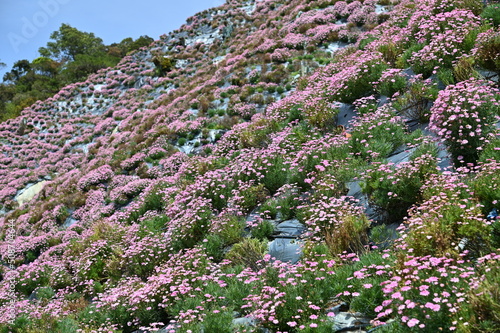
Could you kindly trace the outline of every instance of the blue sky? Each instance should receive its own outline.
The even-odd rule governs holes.
[[[32,60],[39,56],[38,49],[47,44],[51,33],[59,28],[63,22],[85,32],[92,32],[98,37],[102,38],[105,44],[118,42],[127,37],[137,38],[142,35],[147,35],[157,40],[161,34],[167,33],[180,27],[188,17],[206,9],[224,4],[224,0],[79,0],[0,0],[0,61],[6,63],[7,67],[0,70],[0,83],[5,72],[11,69],[14,62],[23,59]]]

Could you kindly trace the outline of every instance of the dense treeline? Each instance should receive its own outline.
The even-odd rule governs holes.
[[[40,57],[30,61],[25,59],[16,61],[11,70],[4,75],[3,82],[0,86],[0,122],[18,116],[21,110],[39,100],[47,98],[55,94],[62,87],[68,84],[85,80],[88,75],[96,72],[100,69],[116,65],[120,59],[130,52],[144,46],[148,46],[154,40],[148,36],[141,36],[135,40],[129,37],[124,39],[119,43],[114,43],[110,45],[105,45],[101,38],[97,37],[92,33],[83,32],[67,24],[62,24],[58,31],[54,31],[50,36],[50,40],[46,46],[39,49]],[[0,62],[0,66],[6,65]]]

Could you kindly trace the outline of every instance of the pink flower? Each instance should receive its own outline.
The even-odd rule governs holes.
[[[428,302],[425,305],[425,307],[430,309],[434,311],[439,311],[440,309],[440,305],[438,304],[436,304]]]
[[[419,323],[421,321],[417,320],[419,319],[414,318],[410,319],[407,323],[408,327],[413,327]]]

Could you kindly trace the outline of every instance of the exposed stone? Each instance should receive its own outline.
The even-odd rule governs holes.
[[[358,181],[357,181],[347,183],[348,191],[347,196],[351,196],[358,200],[360,205],[364,208],[365,213],[368,217],[371,220],[379,222],[383,222],[386,220],[386,216],[380,212],[379,212],[372,208],[366,195],[362,193],[362,191]]]
[[[350,104],[342,103],[341,104],[339,108],[339,112],[337,116],[337,125],[341,125],[345,127],[345,128],[349,128],[349,122],[354,118],[352,117],[356,116],[356,112],[354,110],[354,106]]]
[[[305,226],[296,219],[291,219],[293,220],[289,220],[279,223],[277,226],[275,231],[278,236],[281,237],[297,237],[303,234],[306,230]]]
[[[255,327],[256,327],[257,323],[258,322],[254,319],[256,318],[246,317],[239,317],[241,318],[237,318],[233,319],[233,325],[236,326]]]
[[[341,312],[350,310],[349,309],[349,305],[347,303],[343,302],[341,303],[336,305],[328,309],[327,309],[326,313],[331,312],[335,314],[336,315],[337,315]]]
[[[47,182],[45,179],[44,181],[42,181],[27,187],[19,192],[19,193],[15,198],[15,199],[18,203],[20,206],[25,203],[30,201],[32,199],[42,190],[44,186]]]
[[[298,240],[294,239],[286,238],[277,238],[270,242],[269,243],[269,254],[276,260],[283,262],[288,262],[294,264],[298,262],[300,258],[302,253],[301,246],[302,242]]]
[[[371,319],[360,313],[340,312],[335,316],[330,318],[333,322],[333,330],[336,332],[341,332],[358,331],[363,328],[369,326]]]
[[[394,153],[387,158],[388,162],[391,162],[397,165],[404,162],[408,162],[409,161],[412,154],[415,150],[415,148],[410,148],[412,149],[405,150],[405,147],[399,147]]]

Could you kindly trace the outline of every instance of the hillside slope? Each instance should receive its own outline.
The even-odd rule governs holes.
[[[24,110],[20,117],[0,124],[0,226],[1,234],[0,330],[10,332],[329,332],[365,329],[380,332],[494,332],[500,330],[499,270],[500,226],[493,213],[500,200],[499,109],[500,6],[473,0],[375,1],[298,0],[232,1],[193,16],[181,28],[124,58],[115,68],[104,69],[82,82],[65,87],[56,96]]]

